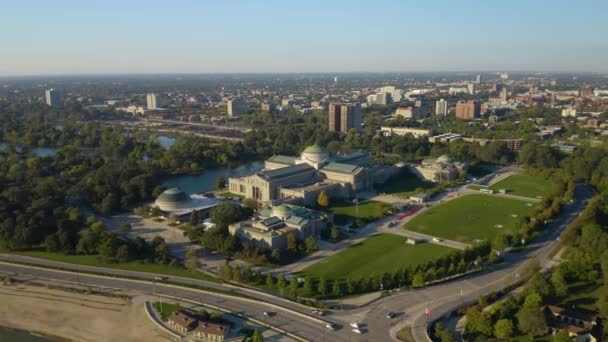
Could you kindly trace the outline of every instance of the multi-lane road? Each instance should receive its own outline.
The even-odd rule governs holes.
[[[352,310],[336,310],[323,317],[314,316],[307,307],[255,290],[240,288],[234,286],[184,278],[170,277],[165,281],[172,284],[154,281],[155,274],[73,265],[14,255],[0,254],[0,271],[70,282],[150,293],[155,292],[163,295],[177,297],[223,308],[268,324],[308,341],[394,341],[394,335],[402,326],[411,326],[414,338],[418,341],[429,341],[426,334],[427,320],[433,320],[450,312],[464,303],[472,302],[481,295],[502,289],[514,282],[521,267],[531,258],[537,258],[543,265],[549,265],[548,254],[555,245],[557,237],[563,228],[579,214],[593,190],[580,184],[576,190],[574,203],[565,205],[561,215],[555,220],[542,236],[522,252],[506,255],[504,262],[491,270],[425,288],[402,292],[384,297]],[[347,325],[352,322],[363,323],[363,335],[355,334]],[[324,327],[327,321],[343,327],[333,332]],[[204,292],[191,286],[203,287],[217,293]],[[40,265],[38,267],[15,264],[15,262]],[[277,313],[271,317],[264,316],[264,311]],[[396,313],[394,318],[385,317],[389,311]],[[107,274],[113,277],[103,277],[89,273]],[[47,267],[60,268],[65,271],[54,270]],[[424,314],[428,307],[430,315]],[[232,295],[221,294],[230,291]]]

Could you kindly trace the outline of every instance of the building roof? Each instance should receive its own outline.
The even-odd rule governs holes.
[[[564,308],[552,305],[547,305],[547,307],[552,313],[569,317],[582,320],[588,322],[592,322],[598,319],[598,314],[595,312],[579,308]]]
[[[287,213],[290,212],[291,209],[287,206],[284,204],[282,204],[274,208],[274,211],[283,213]]]
[[[334,162],[331,162],[322,168],[322,171],[329,171],[342,173],[351,174],[356,174],[361,169],[359,166]]]
[[[281,155],[274,155],[271,157],[266,161],[282,164],[289,165],[294,165],[297,159],[296,157]]]
[[[162,193],[159,195],[158,200],[164,202],[168,203],[171,202],[180,202],[189,201],[190,199],[188,195],[182,190],[179,188],[173,188],[166,190]]]
[[[190,315],[189,314],[185,312],[180,310],[181,311],[174,311],[169,319],[174,322],[174,324],[178,325],[188,330],[192,330],[197,321]]]
[[[200,321],[199,322],[197,326],[194,330],[196,332],[200,333],[225,336],[228,332],[230,330],[230,326],[226,324],[222,324]]]
[[[297,165],[289,166],[282,168],[271,170],[260,171],[257,175],[267,181],[272,180],[279,179],[291,176],[296,174],[310,171],[314,171],[314,168],[307,164],[299,164]]]
[[[292,216],[287,219],[286,218],[286,222],[300,226],[302,226],[306,224],[307,222],[308,221],[304,218],[296,216]]]
[[[312,145],[306,148],[303,152],[304,153],[314,154],[317,153],[324,153],[325,151],[325,149],[321,146],[315,143],[315,144]]]

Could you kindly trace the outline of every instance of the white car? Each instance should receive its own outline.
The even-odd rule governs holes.
[[[354,323],[350,323],[350,326],[353,328],[358,328],[360,327],[358,323],[352,322]]]
[[[359,329],[353,329],[352,331],[358,334],[362,334],[362,331]]]
[[[329,323],[325,325],[326,328],[331,330],[335,330],[335,326],[333,324]]]

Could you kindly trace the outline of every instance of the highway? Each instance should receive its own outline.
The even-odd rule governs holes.
[[[151,293],[155,291],[160,294],[177,297],[223,308],[274,326],[307,341],[393,341],[395,334],[402,326],[411,326],[415,341],[429,341],[426,334],[427,320],[432,321],[452,311],[465,303],[474,302],[478,297],[503,288],[515,282],[521,267],[532,258],[538,258],[542,266],[550,267],[548,255],[554,246],[561,230],[579,214],[592,194],[592,189],[583,185],[577,185],[574,203],[565,205],[560,216],[553,221],[544,234],[521,252],[506,254],[504,262],[490,270],[436,285],[386,296],[361,307],[350,310],[336,310],[321,318],[311,315],[309,308],[263,292],[229,285],[177,277],[168,277],[167,281],[188,286],[200,286],[215,291],[229,291],[241,297],[204,292],[191,288],[159,283],[153,286],[155,274],[101,268],[62,263],[14,255],[0,254],[0,271],[100,286]],[[6,263],[17,262],[73,270],[69,272]],[[354,334],[348,326],[350,322],[363,323],[363,335]],[[103,277],[77,272],[91,272],[109,274],[119,277],[132,277],[140,280]],[[326,328],[324,320],[344,327],[334,332]],[[398,315],[390,320],[385,316],[390,310]],[[265,317],[263,311],[277,312],[272,318]],[[430,310],[430,316],[424,315],[427,306]]]

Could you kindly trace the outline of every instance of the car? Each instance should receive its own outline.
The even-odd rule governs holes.
[[[432,240],[435,242],[441,242],[442,240],[438,238],[433,238]]]
[[[391,319],[396,315],[392,312],[388,312],[386,316],[386,318]]]
[[[329,323],[325,325],[326,328],[331,330],[335,330],[335,326],[333,324]]]
[[[164,276],[158,276],[154,277],[154,280],[158,281],[162,281],[168,279],[168,277]]]
[[[359,328],[360,326],[358,323],[354,322],[353,322],[349,324],[351,325],[350,326],[353,328]]]
[[[323,316],[324,316],[324,312],[320,310],[315,309],[314,308],[311,312],[316,315]]]
[[[272,313],[267,311],[264,311],[263,314],[267,317],[271,317],[272,315]]]
[[[362,334],[363,332],[359,329],[352,329],[352,331],[358,334]]]

